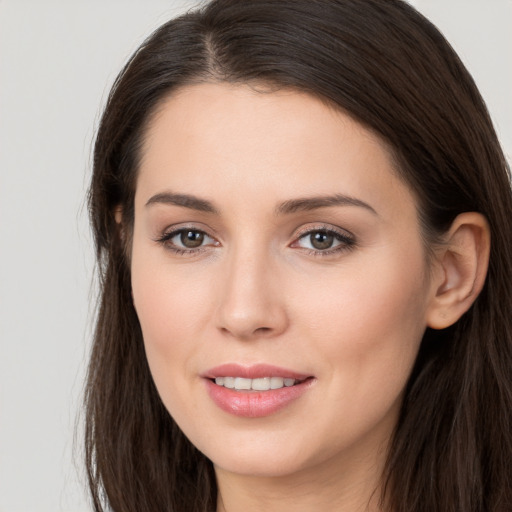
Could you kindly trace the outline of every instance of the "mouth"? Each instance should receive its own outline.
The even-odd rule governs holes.
[[[287,407],[309,393],[316,379],[315,377],[271,365],[263,364],[248,366],[236,364],[225,364],[212,369],[202,375],[205,381],[208,394],[214,403],[225,412],[239,417],[254,418],[269,416]]]
[[[216,385],[237,391],[262,391],[277,390],[286,387],[291,387],[303,382],[309,378],[300,379],[280,377],[267,377],[251,378],[228,376],[224,376],[222,377],[216,377],[215,379],[211,379]]]

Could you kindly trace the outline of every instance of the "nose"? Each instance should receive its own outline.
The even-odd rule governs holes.
[[[223,285],[219,287],[219,305],[217,311],[217,326],[223,333],[240,340],[246,340],[275,337],[283,333],[288,325],[288,318],[284,291],[280,285],[281,281],[277,265],[272,263],[271,259],[261,252],[257,253],[253,251],[239,251],[230,256],[227,261],[222,274]]]

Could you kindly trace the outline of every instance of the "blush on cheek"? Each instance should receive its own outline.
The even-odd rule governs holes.
[[[149,363],[156,382],[160,380],[165,380],[165,374],[170,372],[173,361],[180,360],[187,361],[191,348],[190,340],[197,340],[200,336],[200,332],[205,323],[205,312],[201,306],[204,301],[197,297],[198,292],[190,284],[180,285],[176,280],[162,272],[159,279],[155,279],[152,273],[139,272],[134,275],[133,280],[134,300],[143,335],[145,348]],[[161,372],[162,379],[157,378]]]
[[[386,262],[383,256],[380,260],[381,266],[370,268],[363,274],[345,276],[342,286],[331,287],[328,294],[324,289],[322,299],[315,298],[308,303],[314,306],[313,310],[304,308],[302,317],[311,319],[310,336],[317,339],[316,344],[321,352],[330,354],[329,359],[333,374],[339,366],[344,369],[341,377],[344,381],[341,385],[363,401],[372,389],[390,389],[389,396],[397,396],[402,390],[412,369],[426,325],[423,317],[425,297],[424,286],[418,275],[422,276],[423,268],[417,269],[412,263],[407,267],[396,255],[391,255]],[[337,339],[337,343],[333,346],[332,339]]]

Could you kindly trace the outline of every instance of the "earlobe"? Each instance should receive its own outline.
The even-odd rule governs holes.
[[[433,283],[433,295],[427,313],[427,326],[436,329],[443,329],[453,324],[469,309],[484,286],[488,266],[490,247],[490,230],[487,221],[483,215],[475,212],[467,212],[457,216],[452,225],[438,254],[436,265],[438,270],[435,274],[438,280]]]

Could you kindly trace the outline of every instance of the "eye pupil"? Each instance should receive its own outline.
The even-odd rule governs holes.
[[[331,247],[334,241],[334,235],[324,232],[318,231],[310,235],[311,245],[316,249],[322,250],[323,249],[327,249]]]
[[[196,231],[183,231],[180,236],[180,240],[183,245],[188,248],[195,248],[201,246],[204,240],[204,233]]]

